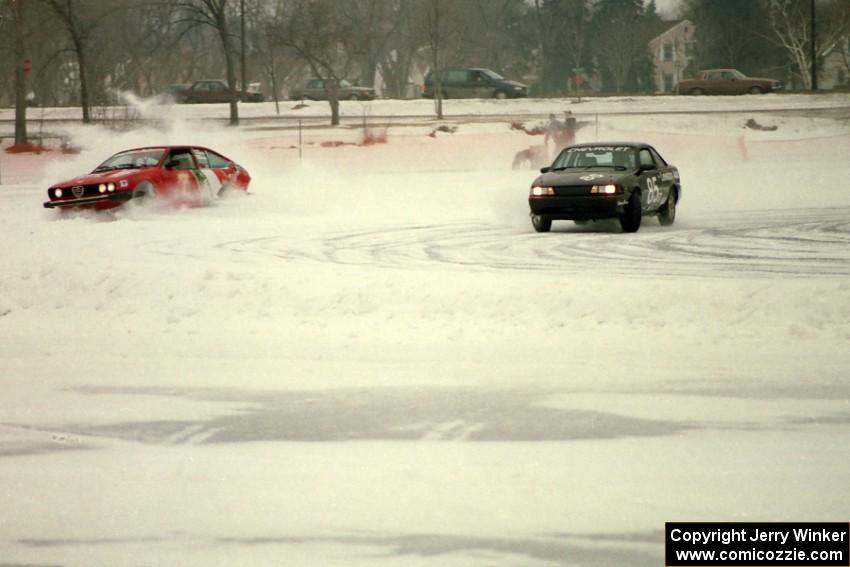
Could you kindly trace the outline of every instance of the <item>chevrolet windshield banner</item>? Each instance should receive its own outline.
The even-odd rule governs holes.
[[[798,566],[803,567],[850,567],[850,523],[748,523],[667,522],[665,526],[665,567],[708,567],[712,566],[749,567]]]

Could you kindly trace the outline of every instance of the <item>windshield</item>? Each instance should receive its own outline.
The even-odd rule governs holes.
[[[565,149],[556,159],[551,168],[551,170],[573,168],[604,167],[622,169],[635,169],[637,161],[634,148],[627,146],[594,146],[592,147],[574,147]]]
[[[497,80],[501,80],[505,79],[502,76],[495,72],[487,69],[485,69],[481,71],[492,79]]]
[[[111,157],[97,167],[94,171],[101,171],[110,169],[133,168],[141,168],[154,166],[158,164],[163,155],[165,150],[162,148],[151,148],[153,149],[134,150],[120,153]]]

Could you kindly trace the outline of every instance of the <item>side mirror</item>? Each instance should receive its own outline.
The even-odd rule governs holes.
[[[551,169],[551,167],[547,166],[540,169],[540,173],[543,174],[548,173]]]
[[[657,169],[655,165],[653,164],[640,164],[639,169],[639,173],[642,173],[648,171],[653,171]]]

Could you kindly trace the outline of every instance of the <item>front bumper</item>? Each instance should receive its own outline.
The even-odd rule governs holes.
[[[120,192],[95,196],[70,199],[51,200],[43,203],[44,208],[84,207],[117,206],[132,199],[133,194],[129,190]]]
[[[551,196],[529,197],[529,206],[532,214],[555,220],[592,220],[616,217],[623,211],[623,207],[628,201],[628,195],[620,194],[616,195]]]

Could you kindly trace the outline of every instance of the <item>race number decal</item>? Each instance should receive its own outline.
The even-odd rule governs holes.
[[[215,171],[210,169],[202,169],[198,171],[203,204],[207,205],[211,204],[221,188],[222,184]]]
[[[651,206],[661,201],[661,190],[658,185],[656,179],[653,177],[648,177],[646,182],[647,184],[647,204]]]

